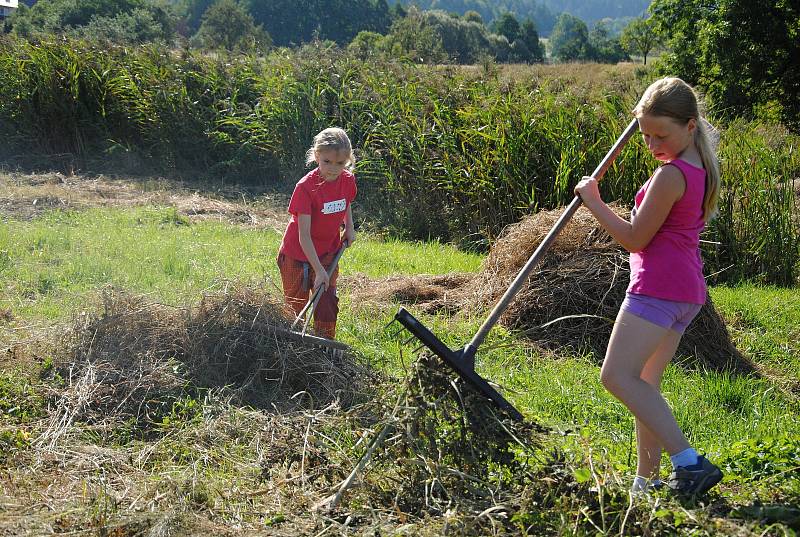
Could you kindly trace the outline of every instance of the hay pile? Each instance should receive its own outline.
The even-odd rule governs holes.
[[[504,313],[499,323],[519,332],[536,345],[551,351],[592,351],[600,360],[604,354],[614,321],[629,281],[628,254],[601,228],[586,209],[580,208],[564,228]],[[493,246],[479,272],[471,278],[458,274],[450,280],[441,276],[383,280],[354,290],[357,299],[374,300],[378,293],[427,313],[445,312],[484,314],[495,305],[561,214],[562,210],[539,212],[508,228]],[[690,364],[716,370],[753,371],[753,367],[734,347],[724,323],[709,299],[683,337],[677,354],[689,358]],[[612,206],[617,214],[627,218],[628,210]]]
[[[628,253],[601,228],[588,210],[580,208],[568,223],[499,321],[511,329],[524,331],[527,338],[550,350],[588,348],[599,356],[603,356],[615,318],[629,282]],[[564,211],[541,211],[509,228],[493,247],[471,287],[473,291],[462,303],[463,307],[482,307],[494,305]],[[724,322],[714,307],[711,297],[707,301],[682,338],[678,354],[692,358],[692,362],[715,370],[750,371],[752,367],[733,346]],[[628,210],[618,207],[611,207],[623,218],[628,218]]]
[[[396,401],[393,411],[385,411],[384,416],[370,425],[372,439],[367,454],[376,445],[376,454],[368,468],[363,468],[356,485],[349,491],[341,509],[368,506],[367,510],[405,521],[417,520],[431,525],[430,535],[453,534],[506,534],[491,532],[501,528],[513,532],[517,525],[512,516],[520,507],[532,487],[551,488],[553,480],[542,481],[537,474],[551,457],[543,448],[546,429],[532,422],[516,422],[457,376],[436,357],[423,352],[414,361],[403,383],[394,384],[383,398],[383,402]]]
[[[118,419],[132,418],[142,423],[156,423],[174,410],[175,402],[187,396],[196,397],[209,389],[221,392],[234,404],[281,412],[301,408],[316,408],[336,402],[344,407],[352,404],[366,393],[376,374],[350,354],[336,355],[322,348],[287,339],[274,328],[288,328],[287,314],[281,300],[265,289],[231,285],[224,291],[203,297],[199,304],[191,308],[178,308],[156,303],[143,296],[136,296],[111,290],[104,294],[102,312],[80,315],[61,343],[64,352],[56,366],[70,387],[61,403],[84,421],[101,422],[112,416]]]
[[[534,422],[515,422],[483,395],[455,375],[438,357],[423,352],[413,364],[406,383],[398,436],[392,450],[395,459],[403,460],[404,470],[400,476],[396,494],[404,509],[416,513],[442,514],[455,505],[466,513],[479,513],[505,503],[521,491],[523,478],[530,470],[534,454],[538,455],[542,436],[547,430]],[[497,480],[497,467],[503,467],[509,481]]]
[[[352,303],[361,305],[376,304],[390,304],[397,303],[414,305],[416,310],[431,314],[439,312],[454,314],[460,311],[464,296],[475,276],[471,273],[452,273],[441,275],[391,276],[381,280],[371,280],[363,275],[348,276],[341,279],[341,286],[347,289],[352,298]]]

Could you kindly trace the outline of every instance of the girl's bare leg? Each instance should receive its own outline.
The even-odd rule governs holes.
[[[621,310],[617,317],[601,371],[601,381],[606,388],[625,405],[646,428],[661,446],[671,455],[690,447],[678,425],[671,410],[658,389],[643,379],[642,374],[648,361],[664,344],[671,331],[627,312]]]
[[[652,480],[658,478],[662,447],[655,435],[637,418],[636,423],[638,463],[636,475],[646,477]],[[682,335],[672,330],[669,330],[654,354],[646,362],[641,373],[641,379],[660,391],[660,385],[664,370],[673,357],[680,341]]]

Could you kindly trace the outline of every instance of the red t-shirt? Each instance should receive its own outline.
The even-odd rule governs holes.
[[[349,170],[343,170],[336,180],[328,182],[321,177],[317,168],[306,175],[297,183],[289,204],[288,211],[292,216],[284,234],[279,253],[300,261],[308,261],[300,245],[298,217],[302,214],[311,215],[311,226],[310,233],[316,252],[319,257],[338,249],[340,245],[340,226],[344,223],[347,209],[357,194],[357,189],[354,175]]]

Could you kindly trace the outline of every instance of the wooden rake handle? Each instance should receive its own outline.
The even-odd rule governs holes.
[[[324,284],[315,289],[311,297],[299,314],[297,316],[292,326],[293,329],[300,319],[305,319],[302,330],[304,334],[309,323],[325,289]],[[344,251],[349,245],[347,240],[343,240],[342,244],[330,264],[327,270],[328,277],[330,278],[333,274]]]
[[[563,229],[582,203],[580,196],[576,196],[536,249],[489,315],[471,341],[467,346],[477,349],[501,316],[537,264],[558,235]],[[633,119],[622,133],[591,175],[595,179],[600,180],[624,147],[629,139],[638,129],[638,119]]]

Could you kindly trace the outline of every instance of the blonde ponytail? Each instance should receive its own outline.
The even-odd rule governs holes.
[[[707,222],[716,215],[721,185],[721,176],[719,166],[719,162],[716,153],[716,145],[712,139],[712,133],[708,131],[714,128],[704,118],[700,117],[697,122],[697,126],[695,130],[694,141],[702,160],[706,172],[705,187],[705,192],[703,202],[703,220]]]

